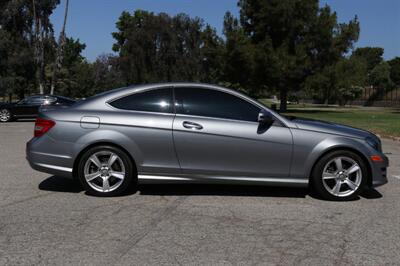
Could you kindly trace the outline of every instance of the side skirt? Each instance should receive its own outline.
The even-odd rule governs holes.
[[[240,177],[236,176],[232,177],[228,176],[188,175],[174,175],[174,176],[147,174],[138,174],[138,180],[139,184],[147,184],[180,183],[219,184],[228,184],[251,185],[264,185],[277,186],[300,187],[308,187],[308,179],[300,178],[288,178],[282,177],[278,178],[268,177]]]

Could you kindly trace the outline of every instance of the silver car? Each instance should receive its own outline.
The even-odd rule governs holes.
[[[102,196],[112,196],[124,193],[137,184],[152,183],[202,183],[268,185],[305,187],[310,186],[324,198],[331,200],[347,200],[356,198],[364,188],[387,184],[386,171],[388,159],[382,152],[380,139],[370,132],[346,126],[319,121],[284,117],[274,112],[258,102],[236,91],[212,85],[189,83],[169,83],[136,86],[117,89],[97,95],[63,109],[42,109],[35,125],[34,136],[27,144],[27,158],[32,168],[47,173],[79,179],[86,190],[91,194]]]

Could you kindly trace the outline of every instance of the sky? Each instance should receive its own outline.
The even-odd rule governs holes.
[[[90,61],[94,61],[99,54],[106,53],[112,53],[112,45],[114,41],[110,33],[116,31],[115,24],[123,10],[131,12],[137,9],[141,9],[156,12],[163,12],[173,15],[180,13],[186,13],[193,17],[200,17],[207,23],[216,28],[218,32],[222,34],[223,17],[227,10],[236,15],[240,14],[237,5],[237,0],[79,0],[70,0],[69,13],[66,30],[66,35],[80,40],[87,45],[83,55]],[[357,14],[361,27],[360,37],[355,47],[376,46],[385,48],[384,58],[389,60],[396,56],[400,56],[400,0],[320,0],[320,6],[327,4],[337,13],[339,22],[347,22]],[[66,0],[61,0],[61,4],[57,8],[51,17],[57,36],[61,28]]]

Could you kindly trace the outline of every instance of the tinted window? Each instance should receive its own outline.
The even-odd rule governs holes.
[[[172,99],[172,89],[167,88],[165,89],[158,89],[147,91],[141,93],[137,93],[121,98],[110,103],[113,106],[120,109],[140,111],[156,112],[171,113],[173,112]]]
[[[40,105],[44,103],[45,97],[43,96],[30,96],[32,97],[28,97],[26,102],[29,104],[36,105]]]
[[[72,99],[66,97],[62,97],[58,96],[56,100],[57,102],[57,103],[61,104],[65,104],[69,105],[75,103],[76,101]]]
[[[227,93],[210,89],[194,88],[176,88],[175,91],[179,107],[178,112],[182,114],[230,119],[256,122],[260,111],[260,108],[242,99]]]

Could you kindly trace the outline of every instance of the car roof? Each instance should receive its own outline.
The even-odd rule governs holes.
[[[267,109],[276,117],[282,122],[287,125],[293,124],[288,120],[272,110],[268,109],[262,104],[248,96],[238,91],[216,85],[203,83],[187,82],[173,82],[169,83],[156,83],[136,85],[129,86],[115,89],[107,91],[101,93],[90,97],[82,101],[77,102],[72,108],[79,109],[96,109],[105,107],[106,103],[115,99],[129,95],[137,92],[159,88],[178,87],[192,87],[205,88],[217,90],[225,92],[237,96],[246,100],[258,106],[263,109]]]

